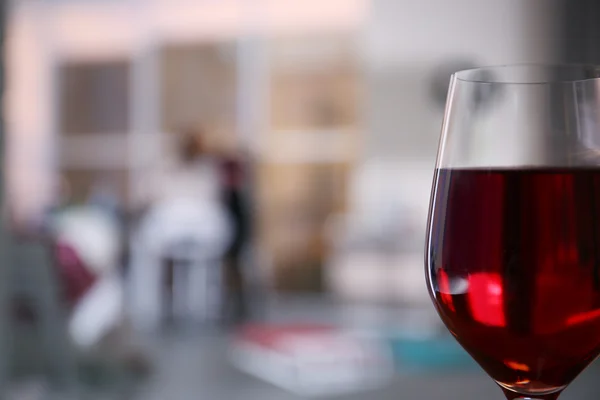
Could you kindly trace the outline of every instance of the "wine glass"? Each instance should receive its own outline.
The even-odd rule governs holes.
[[[568,66],[514,65],[460,71],[451,77],[432,191],[426,243],[426,273],[429,291],[440,317],[456,339],[497,383],[509,400],[520,398],[555,400],[565,388],[600,352],[600,67],[580,65]]]

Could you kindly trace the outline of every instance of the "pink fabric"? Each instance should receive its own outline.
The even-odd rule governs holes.
[[[58,267],[65,298],[69,305],[72,306],[78,302],[83,296],[96,282],[97,278],[85,265],[73,247],[68,244],[60,242],[56,244],[56,259]]]

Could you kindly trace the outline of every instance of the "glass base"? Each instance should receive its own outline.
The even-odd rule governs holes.
[[[548,393],[543,393],[527,395],[520,394],[507,388],[500,386],[506,396],[507,400],[557,400],[560,395],[564,389],[564,387],[552,392]]]

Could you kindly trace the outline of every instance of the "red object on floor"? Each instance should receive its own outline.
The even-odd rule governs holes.
[[[283,342],[291,338],[330,334],[336,332],[336,328],[331,326],[322,325],[300,324],[292,324],[288,325],[249,325],[242,328],[236,336],[237,340],[246,342],[250,342],[255,345],[274,350],[280,349]]]
[[[332,395],[364,390],[384,384],[393,374],[393,361],[388,348],[378,340],[359,336],[339,327],[316,324],[278,324],[273,325],[250,325],[240,329],[233,339],[231,350],[232,362],[240,369],[258,378],[303,396],[322,395]]]

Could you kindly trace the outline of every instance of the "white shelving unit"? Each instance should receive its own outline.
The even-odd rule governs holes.
[[[160,129],[159,51],[163,45],[226,41],[235,41],[238,45],[237,135],[251,149],[261,149],[260,132],[266,128],[268,67],[263,37],[318,31],[352,30],[362,25],[367,13],[368,0],[329,0],[325,2],[314,0],[293,1],[255,0],[194,1],[190,0],[136,0],[109,2],[59,0],[50,2],[14,2],[8,30],[8,89],[6,103],[9,144],[9,191],[23,213],[39,211],[49,201],[57,171],[62,167],[105,170],[123,169],[127,171],[130,191],[135,192],[140,172],[163,150],[164,134]],[[127,59],[130,63],[130,114],[129,129],[125,132],[89,134],[68,137],[59,132],[57,74],[59,65],[66,63],[91,63]]]

